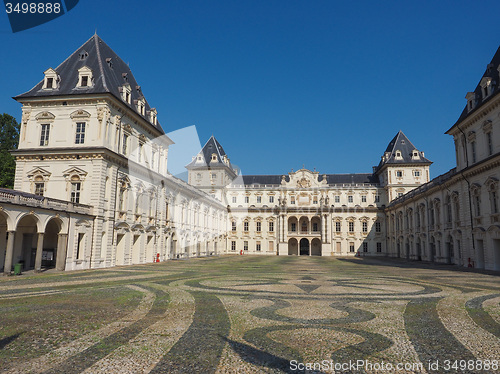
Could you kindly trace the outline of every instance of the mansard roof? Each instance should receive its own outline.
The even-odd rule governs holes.
[[[234,172],[233,168],[226,153],[220,144],[213,135],[212,135],[195,158],[185,167],[188,169],[204,168],[208,167],[213,168],[222,167],[226,167],[230,169]],[[214,153],[216,156],[216,161],[212,161],[212,156]],[[200,155],[202,157],[201,161],[197,160]]]
[[[487,66],[485,71],[478,83],[474,91],[472,92],[476,102],[473,109],[469,110],[467,104],[465,106],[459,118],[455,124],[445,133],[447,133],[457,125],[468,117],[477,112],[482,105],[488,102],[500,92],[500,73],[498,69],[500,68],[500,47],[499,47],[493,57],[491,61]],[[486,79],[491,80],[491,92],[488,96],[484,97],[481,84],[485,78]]]
[[[358,174],[326,174],[328,185],[345,184],[371,184],[376,185],[380,182],[376,175],[365,173],[360,173]],[[282,175],[243,175],[243,179],[244,185],[281,185]],[[285,177],[286,182],[290,182],[290,178],[287,174]],[[320,175],[318,179],[322,180],[322,175]]]
[[[415,147],[402,131],[400,130],[388,145],[385,151],[384,155],[377,168],[377,171],[383,166],[387,164],[431,164],[432,162],[426,158],[424,156],[423,152],[418,151],[416,147]],[[418,157],[413,157],[414,150],[418,152]],[[400,157],[396,156],[398,151],[400,152]]]
[[[44,80],[41,81],[30,90],[15,97],[16,101],[25,98],[55,96],[98,94],[107,93],[111,94],[117,98],[141,116],[151,123],[148,112],[152,109],[144,97],[140,87],[134,77],[128,65],[96,34],[95,34],[56,68],[54,69],[58,76],[58,88],[52,89],[43,89],[44,84]],[[89,68],[92,72],[92,85],[84,87],[77,87],[79,76],[79,70],[85,67]],[[131,89],[131,103],[129,104],[121,99],[122,96],[120,90],[125,84],[129,84]],[[135,104],[139,100],[145,100],[145,110],[143,115],[137,111]],[[150,124],[163,134],[164,132],[157,120],[156,125]]]

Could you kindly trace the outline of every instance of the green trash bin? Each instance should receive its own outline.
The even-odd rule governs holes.
[[[21,275],[22,265],[22,263],[16,263],[14,266],[14,275]]]

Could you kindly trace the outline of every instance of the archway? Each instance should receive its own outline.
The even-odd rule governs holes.
[[[7,245],[7,228],[8,230],[7,221],[7,217],[3,215],[5,214],[2,212],[0,212],[0,269],[4,267],[4,263],[6,255]],[[11,235],[13,234],[8,234]]]
[[[288,255],[298,255],[298,244],[297,239],[294,238],[290,238],[288,242]]]
[[[53,218],[47,223],[44,235],[43,247],[42,258],[42,267],[49,268],[54,268],[56,265],[57,253],[59,237],[59,234],[61,230],[61,221],[57,218]],[[65,261],[66,259],[62,260]]]
[[[37,218],[32,215],[25,215],[18,223],[16,229],[13,258],[12,264],[22,263],[25,270],[30,269],[34,269],[35,265],[35,261],[38,242],[37,227]]]
[[[308,239],[304,238],[303,237],[300,241],[300,255],[310,255],[310,244]]]
[[[321,221],[320,217],[316,216],[314,216],[311,220],[311,232],[314,233],[318,233],[322,231],[321,222]]]
[[[316,256],[321,256],[322,254],[321,242],[318,238],[314,238],[311,243],[311,255]]]
[[[288,231],[294,233],[295,233],[299,230],[298,225],[298,221],[296,217],[290,217],[288,220]]]
[[[309,218],[304,216],[300,218],[299,223],[299,230],[301,234],[307,234],[309,231]]]

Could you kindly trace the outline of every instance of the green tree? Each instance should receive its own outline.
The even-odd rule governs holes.
[[[9,151],[17,149],[19,142],[19,136],[20,126],[14,117],[4,113],[3,115],[0,115],[0,187],[5,188],[13,188],[14,184],[15,170],[15,162],[14,158]]]

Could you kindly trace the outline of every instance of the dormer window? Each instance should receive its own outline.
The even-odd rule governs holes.
[[[412,153],[412,158],[414,159],[418,159],[420,158],[419,155],[418,151],[416,150],[415,149]]]
[[[465,98],[466,98],[467,102],[467,110],[470,111],[475,108],[476,102],[476,96],[474,92],[468,92]]]
[[[79,75],[77,87],[92,87],[93,85],[92,80],[93,74],[92,76],[92,71],[89,67],[85,66],[84,66],[78,70]]]
[[[155,127],[157,124],[157,110],[154,108],[153,107],[150,111],[150,121]]]
[[[44,72],[45,77],[44,79],[44,83],[42,88],[48,90],[57,89],[58,87],[59,76],[57,75],[56,71],[51,68],[50,68]]]
[[[481,81],[480,83],[482,95],[483,99],[487,98],[491,93],[492,89],[492,78],[490,77],[484,77]]]
[[[211,162],[217,162],[217,156],[214,152],[211,156]]]
[[[138,113],[143,116],[145,115],[145,102],[144,98],[142,98],[136,101],[137,109]]]
[[[401,151],[397,150],[395,154],[396,159],[402,159],[402,155]]]
[[[131,88],[129,84],[127,83],[120,87],[120,91],[122,94],[122,100],[129,104],[131,103]]]

